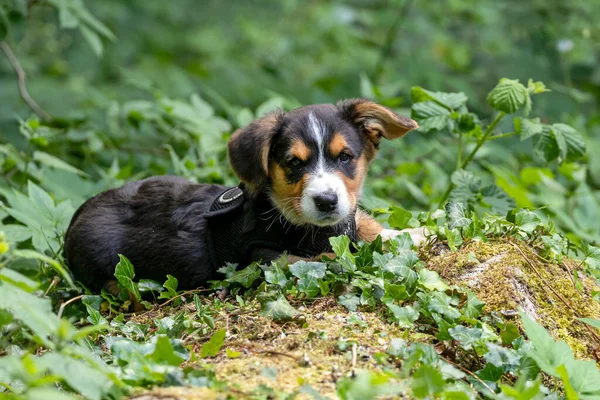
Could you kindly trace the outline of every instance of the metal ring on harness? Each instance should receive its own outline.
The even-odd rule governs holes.
[[[237,186],[226,191],[222,194],[221,194],[217,200],[220,204],[226,204],[231,202],[237,199],[243,195],[243,191],[239,188]]]

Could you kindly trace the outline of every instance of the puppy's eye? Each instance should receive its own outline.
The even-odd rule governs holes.
[[[338,157],[339,162],[345,164],[351,161],[352,157],[352,156],[346,153],[340,153]]]
[[[295,157],[288,161],[288,165],[292,168],[297,168],[301,167],[303,163],[302,162],[301,160]]]

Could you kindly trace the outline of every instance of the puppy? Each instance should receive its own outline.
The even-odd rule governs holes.
[[[168,273],[178,278],[180,290],[199,287],[208,280],[218,278],[217,269],[230,262],[243,267],[254,261],[268,262],[287,252],[291,260],[319,258],[321,254],[331,252],[329,237],[346,234],[354,241],[361,240],[371,241],[381,234],[384,240],[401,232],[386,229],[357,208],[368,166],[376,155],[381,139],[397,139],[419,126],[415,122],[369,100],[355,99],[340,102],[336,106],[328,104],[305,106],[289,112],[276,111],[263,117],[234,133],[228,143],[231,166],[241,181],[240,186],[232,188],[209,184],[194,184],[181,178],[162,176],[129,183],[122,187],[101,193],[84,203],[73,216],[65,238],[65,258],[76,279],[94,291],[114,288],[114,272],[120,253],[128,257],[134,266],[137,279],[144,278],[162,281]]]

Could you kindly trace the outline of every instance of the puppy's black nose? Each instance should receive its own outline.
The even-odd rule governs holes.
[[[314,199],[317,209],[322,212],[330,212],[336,209],[338,201],[337,195],[334,193],[324,193],[314,197]]]

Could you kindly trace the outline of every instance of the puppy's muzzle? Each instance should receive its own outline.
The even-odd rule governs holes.
[[[322,212],[327,213],[331,212],[336,211],[338,202],[338,198],[337,194],[331,191],[332,192],[327,192],[319,194],[313,197],[314,202],[317,209]]]

